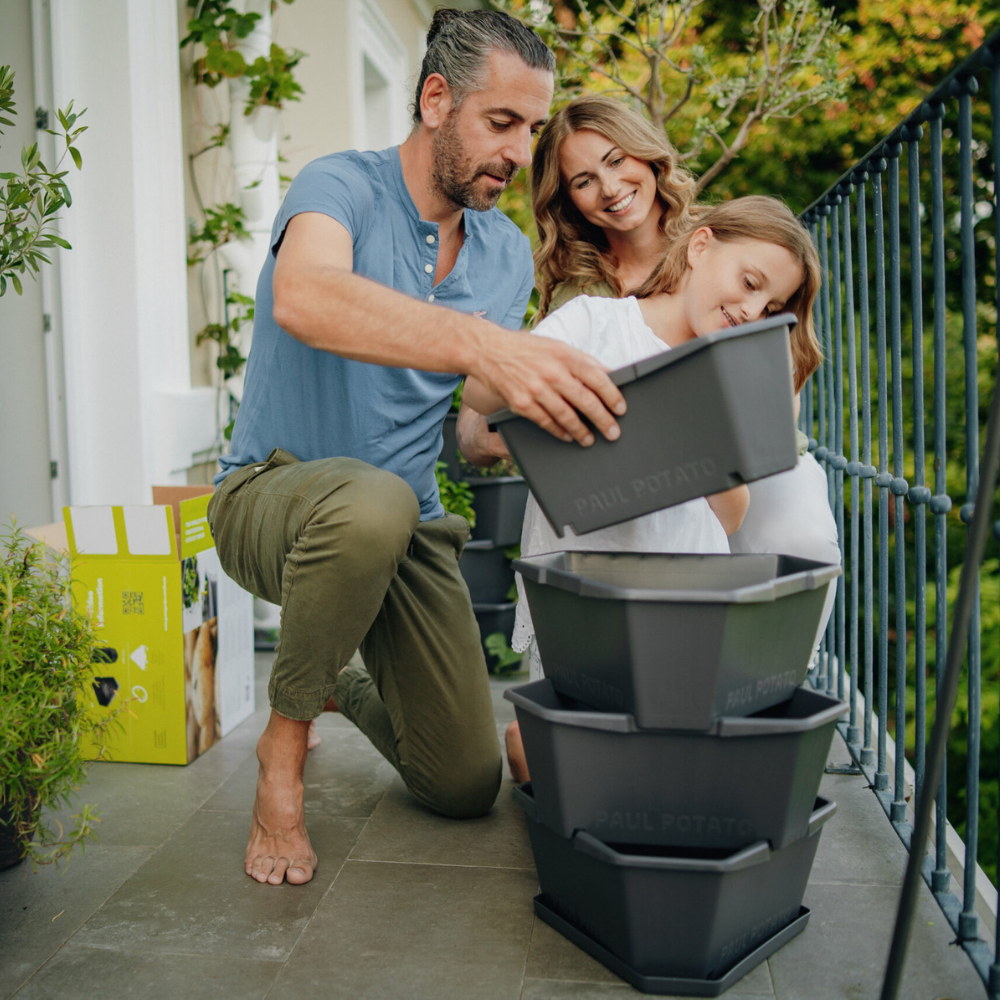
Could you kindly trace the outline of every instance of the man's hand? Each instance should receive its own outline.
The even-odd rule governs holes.
[[[463,401],[456,422],[456,435],[458,448],[463,458],[472,465],[483,467],[490,467],[500,461],[511,457],[500,435],[489,431],[486,417],[474,410]]]
[[[618,440],[620,429],[615,417],[625,413],[626,403],[620,391],[609,378],[605,367],[585,353],[551,338],[518,332],[493,340],[479,358],[466,382],[463,400],[480,413],[487,414],[506,405],[514,412],[531,420],[555,436],[567,441],[575,440],[586,447],[594,443],[594,434],[580,416],[584,416],[610,441]]]

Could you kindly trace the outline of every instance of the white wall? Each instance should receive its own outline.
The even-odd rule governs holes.
[[[194,452],[207,446],[214,435],[214,395],[209,389],[191,390],[185,255],[186,249],[176,0],[51,0],[53,101],[60,108],[73,99],[78,109],[86,106],[88,131],[79,141],[85,168],[73,177],[74,204],[65,214],[64,233],[75,249],[63,254],[61,279],[71,500],[75,504],[149,502],[152,483],[183,483]]]

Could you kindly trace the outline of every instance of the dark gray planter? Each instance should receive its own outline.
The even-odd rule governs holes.
[[[460,570],[469,589],[471,598],[474,604],[497,604],[509,602],[509,590],[514,582],[514,571],[503,547],[496,545],[490,541],[473,541],[467,543],[459,563]]]
[[[477,540],[488,540],[499,546],[510,546],[520,542],[525,509],[529,490],[526,481],[521,476],[487,477],[469,477],[467,481],[474,494],[473,504],[476,514],[476,524],[472,531],[472,539]]]
[[[611,845],[582,831],[564,839],[536,817],[530,783],[513,791],[528,816],[528,828],[540,883],[540,903],[639,977],[671,978],[675,988],[679,980],[718,981],[760,946],[802,917],[801,905],[823,825],[836,812],[836,804],[816,798],[804,835],[777,852],[761,841],[728,853]]]
[[[12,813],[8,805],[0,805],[0,870],[14,866],[23,860],[25,852],[20,840],[17,836]]]
[[[761,839],[777,850],[805,835],[837,721],[848,707],[839,700],[799,687],[789,702],[747,718],[722,718],[709,733],[639,729],[630,715],[585,710],[556,694],[548,678],[507,689],[503,696],[514,703],[532,781],[538,819],[565,838],[580,830],[613,843],[733,850]]]
[[[457,413],[450,412],[446,415],[442,430],[443,442],[439,460],[447,463],[446,473],[450,479],[457,482],[465,478],[460,465],[456,434],[457,422]]]
[[[513,568],[522,572],[544,672],[559,692],[594,708],[631,714],[640,728],[708,730],[718,718],[750,714],[785,701],[804,680],[830,581],[841,574],[841,567],[778,555],[689,555],[562,552],[516,560]]]
[[[507,410],[493,415],[489,422],[499,431],[554,530],[561,536],[568,525],[581,534],[788,469],[796,463],[789,327],[796,321],[791,313],[711,334],[611,373],[628,402],[628,412],[620,418],[621,438],[611,443],[598,433],[591,448],[560,441],[530,421]]]

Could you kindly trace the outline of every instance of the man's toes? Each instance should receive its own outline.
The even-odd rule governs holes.
[[[283,857],[277,858],[273,867],[266,879],[267,882],[273,885],[279,885],[285,878],[285,874],[289,867],[290,859]]]
[[[286,880],[291,884],[304,884],[312,879],[314,872],[313,866],[304,861],[299,861],[287,868],[285,875]]]
[[[256,856],[251,863],[249,874],[257,881],[263,883],[267,881],[275,865],[277,859],[273,856]]]

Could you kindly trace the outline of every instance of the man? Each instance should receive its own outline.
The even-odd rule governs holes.
[[[464,520],[442,512],[433,473],[451,395],[462,374],[474,373],[517,410],[562,437],[590,444],[594,438],[574,406],[603,434],[616,438],[624,401],[599,364],[565,346],[517,332],[533,282],[528,243],[493,206],[515,172],[529,163],[531,137],[544,123],[552,96],[552,56],[531,29],[498,12],[436,11],[416,94],[413,132],[400,147],[376,153],[345,152],[314,161],[296,178],[274,223],[270,253],[258,284],[254,343],[230,455],[224,457],[209,515],[223,567],[247,590],[282,606],[282,638],[269,686],[271,717],[256,749],[260,766],[245,868],[260,883],[305,883],[318,863],[305,829],[302,780],[308,725],[331,697],[400,773],[410,791],[429,808],[454,817],[481,815],[491,807],[499,787],[501,761],[478,630],[456,563],[469,533]],[[345,665],[360,646],[366,669]]]

